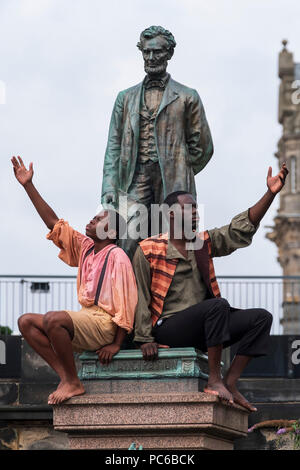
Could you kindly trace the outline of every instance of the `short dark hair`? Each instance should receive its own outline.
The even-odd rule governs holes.
[[[107,209],[109,219],[109,223],[113,222],[113,226],[108,228],[112,228],[116,230],[116,243],[124,233],[126,233],[127,225],[125,219],[121,216],[119,212],[113,209]]]
[[[164,203],[165,204],[169,206],[167,207],[170,207],[178,202],[178,196],[187,194],[193,196],[187,191],[179,190],[171,193],[165,198]]]
[[[142,49],[142,44],[144,39],[151,39],[157,36],[162,36],[166,39],[168,44],[167,49],[171,52],[169,53],[173,54],[176,43],[175,39],[172,33],[164,28],[160,26],[151,26],[147,28],[140,34],[140,40],[137,44],[137,46],[141,51]]]

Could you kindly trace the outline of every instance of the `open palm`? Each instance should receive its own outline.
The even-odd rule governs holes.
[[[269,167],[267,178],[267,185],[270,190],[273,194],[277,194],[281,190],[284,185],[286,177],[289,172],[287,168],[285,163],[284,163],[281,168],[278,174],[274,176],[272,176],[272,169],[273,168]]]
[[[29,165],[29,169],[26,169],[26,168],[20,156],[18,156],[18,161],[16,157],[12,157],[11,161],[12,161],[14,173],[19,183],[24,186],[26,184],[32,180],[33,174],[33,165],[31,162]]]

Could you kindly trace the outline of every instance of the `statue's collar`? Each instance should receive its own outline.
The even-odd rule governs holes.
[[[170,75],[171,74],[167,73],[165,75],[159,78],[149,77],[150,76],[146,75],[143,82],[143,85],[145,89],[152,88],[160,88],[165,89],[170,77]]]

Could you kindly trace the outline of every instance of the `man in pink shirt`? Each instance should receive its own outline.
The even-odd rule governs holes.
[[[86,235],[77,232],[65,221],[59,218],[42,198],[32,182],[33,172],[32,162],[27,170],[21,157],[11,159],[16,178],[24,188],[40,216],[50,230],[46,237],[60,247],[59,258],[69,265],[78,267],[77,286],[78,300],[82,308],[76,312],[68,310],[47,312],[46,314],[36,314],[28,313],[21,316],[18,322],[19,328],[23,336],[32,348],[55,370],[61,380],[57,389],[48,398],[48,404],[58,404],[73,396],[83,394],[85,390],[77,375],[73,352],[86,350],[97,351],[101,364],[108,364],[114,355],[119,351],[126,334],[132,331],[137,300],[137,291],[135,278],[131,263],[125,252],[115,244],[118,238],[122,219],[116,212],[104,210],[95,216],[86,227]]]

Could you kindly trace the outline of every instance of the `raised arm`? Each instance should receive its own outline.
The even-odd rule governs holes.
[[[33,165],[31,162],[29,165],[29,169],[26,168],[21,158],[18,155],[18,161],[16,157],[14,157],[11,159],[15,176],[17,180],[24,188],[32,202],[38,213],[48,228],[52,230],[54,226],[59,219],[55,213],[47,203],[43,199],[35,187],[32,181],[33,175]]]
[[[272,176],[272,169],[273,168],[269,167],[267,177],[267,184],[268,190],[260,200],[253,206],[249,210],[249,218],[254,226],[258,225],[261,220],[269,208],[277,193],[279,193],[284,185],[286,177],[289,172],[284,162],[279,172],[276,176]]]

